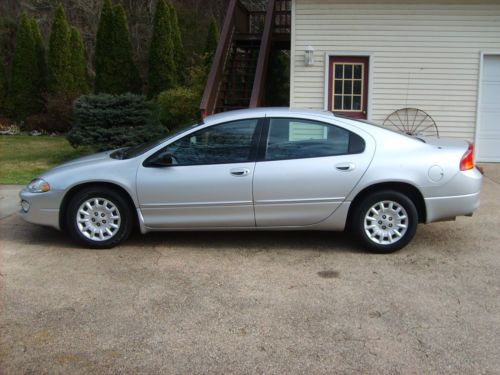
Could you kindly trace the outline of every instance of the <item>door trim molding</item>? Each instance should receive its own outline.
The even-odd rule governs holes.
[[[341,51],[326,51],[324,58],[324,98],[323,109],[327,111],[329,110],[328,106],[329,92],[329,74],[330,66],[329,62],[331,57],[338,56],[344,57],[344,56],[367,57],[369,58],[368,67],[368,79],[367,116],[367,120],[372,120],[373,89],[373,82],[374,52],[352,51],[348,51],[345,50]]]
[[[479,51],[480,57],[478,75],[478,90],[476,106],[476,122],[474,140],[475,147],[474,148],[474,158],[476,162],[496,162],[493,160],[485,159],[479,160],[477,159],[478,151],[478,141],[480,130],[481,117],[480,112],[480,108],[482,96],[482,84],[484,69],[483,70],[484,60],[484,56],[500,56],[500,49],[487,49]]]

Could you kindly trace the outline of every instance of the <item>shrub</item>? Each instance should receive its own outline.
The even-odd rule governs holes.
[[[40,114],[34,115],[27,117],[23,124],[22,129],[29,132],[34,131],[39,131],[43,133],[64,133],[67,129],[67,122],[61,120],[61,119],[56,117],[51,114],[47,113],[42,113]]]
[[[160,93],[157,100],[160,120],[164,126],[171,130],[182,128],[183,126],[198,120],[199,114],[199,103],[200,97],[198,91],[192,88],[186,87],[179,87],[167,90]]]
[[[131,146],[150,141],[165,135],[166,131],[155,121],[154,110],[154,105],[146,100],[144,96],[129,94],[117,95],[99,94],[81,96],[74,102],[73,111],[73,126],[67,134],[67,138],[74,147],[87,146],[99,151],[127,146]]]

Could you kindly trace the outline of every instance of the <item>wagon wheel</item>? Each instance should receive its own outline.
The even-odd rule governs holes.
[[[439,137],[438,129],[435,122],[429,114],[422,110],[415,108],[403,108],[391,113],[384,121],[383,125],[386,126],[391,127],[400,132],[412,136],[434,136]]]

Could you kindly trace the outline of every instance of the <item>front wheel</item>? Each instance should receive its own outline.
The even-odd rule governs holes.
[[[88,247],[100,249],[113,247],[127,239],[131,232],[132,228],[132,213],[127,201],[123,196],[108,188],[102,187],[96,187],[83,190],[74,195],[70,201],[67,209],[66,220],[67,227],[74,239]]]
[[[418,222],[418,214],[415,205],[412,200],[403,194],[395,191],[382,191],[370,195],[363,200],[357,207],[353,219],[353,230],[357,237],[369,251],[380,253],[390,253],[399,250],[409,243],[415,234]]]

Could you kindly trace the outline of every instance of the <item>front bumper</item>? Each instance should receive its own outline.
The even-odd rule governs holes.
[[[64,195],[64,191],[51,191],[44,193],[31,193],[25,187],[19,194],[21,201],[28,202],[30,210],[26,211],[21,207],[19,214],[25,221],[36,224],[53,227],[60,230],[59,215],[59,209]]]

